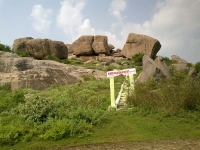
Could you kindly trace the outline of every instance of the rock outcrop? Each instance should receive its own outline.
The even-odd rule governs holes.
[[[122,50],[121,54],[127,58],[131,59],[132,57],[133,56],[138,53],[144,53],[146,55],[150,56],[151,58],[155,57],[158,51],[160,50],[161,46],[160,42],[158,40],[148,36],[144,35],[137,34],[133,33],[130,33]]]
[[[175,63],[171,65],[175,68],[175,70],[180,71],[189,71],[189,69],[188,62],[185,60],[176,55],[172,55],[171,58],[171,60],[175,62]]]
[[[6,83],[10,83],[13,91],[22,88],[31,88],[39,90],[47,88],[49,85],[54,84],[62,84],[60,85],[75,83],[83,79],[81,75],[92,75],[96,77],[97,78],[104,78],[106,77],[106,73],[102,71],[90,69],[86,69],[82,67],[64,64],[57,62],[49,60],[36,60],[30,57],[19,57],[18,55],[6,52],[0,52],[0,85],[2,85]]]
[[[158,59],[154,62],[148,55],[144,55],[143,58],[143,69],[139,76],[137,77],[136,82],[144,82],[148,80],[149,78],[153,79],[152,78],[157,81],[159,81],[166,78],[170,78],[171,77],[169,71],[169,70],[162,58],[163,57],[156,58]]]
[[[26,38],[21,38],[14,40],[13,47],[13,51],[17,53],[20,52],[25,52],[27,55],[32,57],[36,59],[43,59],[48,56],[55,56],[61,59],[69,57],[68,56],[68,52],[67,48],[63,42],[57,41],[53,41],[49,39],[34,39],[30,37]]]

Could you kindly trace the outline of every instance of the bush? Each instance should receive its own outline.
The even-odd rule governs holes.
[[[0,51],[9,52],[11,52],[11,47],[7,45],[1,44],[0,42]]]
[[[49,98],[45,97],[46,98],[42,97],[35,95],[37,96],[31,96],[26,99],[25,103],[21,103],[15,110],[21,115],[22,115],[27,119],[25,120],[30,120],[36,122],[45,122],[48,117],[54,117],[55,115],[56,110],[54,106],[55,106],[55,104],[53,100]]]
[[[194,66],[194,67],[197,71],[197,73],[200,73],[200,62],[197,62]]]
[[[136,55],[132,56],[132,60],[133,60],[135,65],[140,66],[142,66],[142,59],[144,55],[143,53],[137,53],[139,54],[134,54]]]
[[[15,53],[21,57],[28,57],[27,53],[24,51],[19,51]]]
[[[164,114],[173,115],[178,115],[180,112],[185,111],[199,111],[200,105],[200,98],[199,100],[200,94],[199,89],[200,85],[200,81],[194,80],[189,77],[184,77],[181,75],[177,77],[177,81],[174,76],[174,80],[160,82],[156,82],[152,85],[150,81],[149,82],[137,84],[135,87],[135,96],[132,97],[128,99],[129,105],[142,108],[146,110],[150,110],[152,112],[163,112]]]

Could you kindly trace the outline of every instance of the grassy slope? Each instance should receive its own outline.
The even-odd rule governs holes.
[[[91,134],[84,136],[78,136],[80,135],[70,137],[70,136],[64,138],[60,140],[45,140],[38,137],[33,137],[33,139],[29,141],[25,141],[17,143],[13,145],[7,145],[1,146],[1,150],[14,149],[24,150],[31,149],[36,150],[48,148],[56,148],[61,147],[83,145],[87,144],[104,143],[132,142],[139,141],[157,141],[162,140],[185,139],[200,139],[200,109],[194,111],[192,110],[187,110],[178,115],[173,115],[169,116],[163,114],[162,110],[157,109],[156,112],[147,110],[148,106],[143,107],[142,105],[136,104],[139,106],[133,108],[129,110],[115,111],[108,111],[102,123],[98,125],[93,127]],[[104,104],[109,104],[109,80],[103,82],[106,82],[107,86],[98,86],[98,83],[92,85],[99,87],[96,89],[89,89],[94,91],[98,94],[102,94],[106,96],[108,101]],[[15,94],[8,93],[8,99],[4,102],[0,103],[1,109],[4,109],[5,102],[12,102],[11,97],[17,98]],[[49,91],[44,91],[43,94],[47,94],[49,96],[53,95],[54,91],[57,95],[59,97],[58,89],[56,88]],[[84,83],[82,88],[88,89],[91,85],[91,83]],[[182,92],[187,94],[187,90]],[[61,88],[64,92],[65,88]],[[14,102],[15,106],[18,104]],[[117,91],[120,89],[117,87]],[[148,93],[146,97],[149,97]],[[1,98],[2,101],[5,98]],[[105,108],[108,106],[104,106]],[[7,94],[3,95],[6,96]],[[8,107],[11,108],[11,106]]]

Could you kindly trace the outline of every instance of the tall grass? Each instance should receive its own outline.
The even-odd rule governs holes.
[[[162,113],[164,115],[170,116],[177,115],[181,115],[182,112],[193,112],[195,111],[200,112],[200,80],[198,79],[193,79],[183,74],[183,73],[178,72],[173,76],[172,80],[168,80],[160,82],[150,81],[143,83],[137,84],[135,87],[135,95],[131,97],[128,98],[129,105],[143,109],[147,112],[149,111],[149,113],[154,112]]]

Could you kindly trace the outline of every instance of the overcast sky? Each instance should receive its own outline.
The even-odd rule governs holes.
[[[117,48],[123,48],[124,45],[129,33],[145,34],[159,40],[162,46],[158,54],[159,55],[171,58],[172,55],[177,55],[191,63],[195,63],[200,61],[200,0],[0,0],[0,43],[12,46],[14,39],[25,37],[42,38],[46,38],[61,41],[65,43],[71,43],[82,35],[104,35],[108,36],[108,43],[113,44],[117,50]]]

